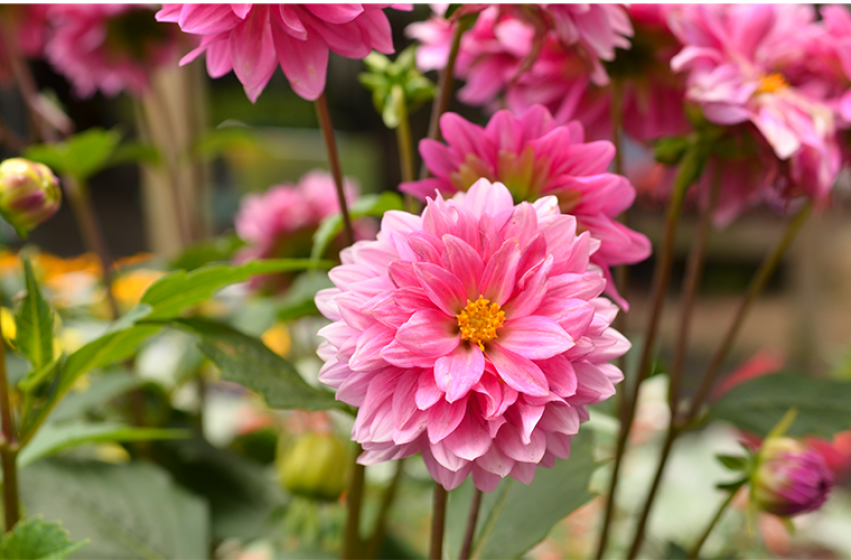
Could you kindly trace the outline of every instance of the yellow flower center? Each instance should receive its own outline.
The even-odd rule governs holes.
[[[781,74],[776,72],[762,77],[756,94],[773,93],[786,88],[789,84]]]
[[[498,336],[496,330],[502,326],[505,320],[505,313],[498,305],[481,296],[474,302],[468,300],[465,308],[456,316],[460,330],[461,338],[476,344],[484,351],[483,343],[491,341]]]

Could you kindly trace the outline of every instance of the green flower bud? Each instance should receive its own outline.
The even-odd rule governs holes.
[[[47,166],[21,158],[11,158],[0,163],[0,215],[14,227],[20,236],[25,238],[28,232],[54,215],[60,206],[61,196],[58,179]]]
[[[306,433],[297,436],[289,443],[279,459],[278,466],[278,474],[283,485],[290,493],[317,499],[332,501],[336,500],[346,487],[347,451],[344,445],[332,434]]]

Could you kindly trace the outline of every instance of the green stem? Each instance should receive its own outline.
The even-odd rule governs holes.
[[[780,239],[763,261],[751,281],[745,297],[742,301],[722,343],[716,351],[702,378],[700,386],[692,401],[687,415],[681,425],[686,426],[694,420],[708,396],[724,361],[751,307],[764,288],[776,269],[786,251],[809,216],[811,211],[811,203],[807,204],[789,224]]]
[[[471,552],[483,494],[477,487],[474,487],[473,493],[466,531],[459,558],[459,560],[469,560]]]
[[[358,463],[357,459],[363,450],[360,444],[356,444],[353,457],[352,477],[349,486],[346,504],[346,521],[344,531],[344,543],[341,557],[345,560],[354,560],[361,557],[360,553],[362,545],[360,534],[360,519],[364,493],[365,481],[365,466]]]
[[[393,477],[383,497],[378,516],[368,549],[369,553],[368,558],[377,558],[385,533],[386,521],[396,496],[398,488],[404,473],[404,459],[396,461],[396,469]]]
[[[399,118],[399,122],[396,128],[396,133],[400,162],[402,182],[409,182],[415,180],[414,157],[414,149],[409,116],[403,88],[399,85],[394,85],[391,91],[392,98],[396,112]],[[406,208],[408,212],[413,213],[416,211],[416,202],[412,195],[406,193],[405,198]]]
[[[19,519],[19,502],[16,458],[19,449],[14,426],[9,384],[6,370],[5,341],[0,338],[0,420],[2,424],[3,443],[0,447],[0,460],[2,464],[3,480],[3,495],[5,530],[10,532]]]
[[[442,552],[445,524],[447,499],[448,493],[440,483],[435,481],[433,497],[433,510],[429,560],[442,560]]]
[[[69,174],[63,176],[62,181],[65,193],[70,203],[85,244],[88,250],[94,252],[99,258],[103,271],[103,279],[106,290],[107,299],[112,319],[118,318],[119,313],[112,289],[112,261],[106,246],[105,239],[90,198],[86,184]]]
[[[628,558],[636,558],[643,543],[647,523],[674,443],[680,432],[677,426],[677,414],[680,389],[693,314],[695,298],[702,274],[707,242],[711,228],[711,221],[719,195],[721,174],[720,169],[716,169],[710,189],[708,205],[702,210],[696,238],[690,250],[686,273],[683,283],[683,292],[680,315],[680,323],[670,375],[669,401],[670,417],[668,429],[652,484],[641,512]]]
[[[685,155],[667,208],[665,229],[662,242],[662,249],[656,261],[651,309],[641,357],[632,392],[625,400],[626,404],[620,411],[620,427],[617,442],[612,476],[610,480],[603,523],[596,556],[598,560],[603,557],[615,507],[615,498],[620,470],[636,408],[641,385],[649,374],[652,352],[658,331],[665,294],[669,283],[673,259],[675,234],[679,223],[685,193],[691,183],[691,176],[690,170],[694,164],[693,158],[699,156],[694,150]]]
[[[330,169],[336,185],[338,200],[343,221],[347,245],[353,245],[355,237],[351,219],[349,213],[345,193],[342,173],[330,114],[324,92],[314,101],[318,119],[326,146]]]
[[[738,490],[731,491],[728,496],[721,505],[713,518],[693,548],[692,548],[687,557],[688,560],[693,560],[698,558],[700,551],[708,537],[732,501]]]

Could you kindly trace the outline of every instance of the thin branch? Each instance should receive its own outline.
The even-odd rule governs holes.
[[[474,487],[470,510],[464,539],[459,557],[459,560],[469,560],[475,535],[479,512],[483,495],[482,491]]]
[[[315,100],[315,105],[320,126],[326,146],[330,169],[336,185],[340,210],[342,216],[347,245],[352,245],[355,239],[354,232],[346,201],[343,179],[331,118],[324,92]]]
[[[445,524],[447,499],[448,493],[439,482],[435,482],[433,498],[433,511],[429,558],[431,560],[442,560],[442,552]]]

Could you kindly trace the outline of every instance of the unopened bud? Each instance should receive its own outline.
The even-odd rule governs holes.
[[[311,432],[296,436],[289,444],[283,453],[278,464],[278,472],[284,486],[291,494],[332,501],[337,499],[346,487],[347,451],[339,439],[332,435]]]
[[[60,206],[61,196],[58,179],[47,166],[21,158],[11,158],[0,163],[0,215],[14,227],[20,236],[25,237],[28,232],[54,215]]]
[[[752,477],[752,485],[753,499],[761,510],[781,516],[790,516],[818,509],[825,501],[833,485],[833,477],[822,456],[817,451],[794,439],[785,437],[769,437],[759,451],[757,467]]]

